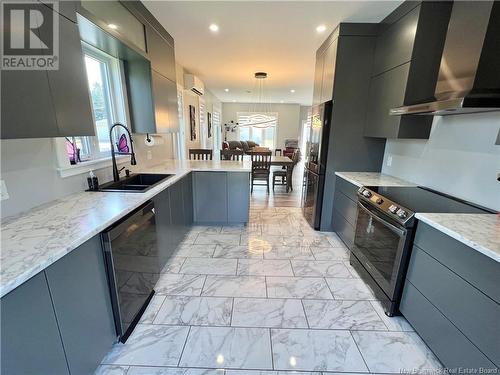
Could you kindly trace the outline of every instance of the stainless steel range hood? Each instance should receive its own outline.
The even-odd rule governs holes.
[[[493,111],[500,111],[500,2],[490,1],[455,1],[453,6],[440,65],[439,74],[434,96],[427,101],[390,109],[390,115],[420,114],[425,115],[447,115]]]

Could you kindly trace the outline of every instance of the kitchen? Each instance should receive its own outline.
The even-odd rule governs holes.
[[[310,142],[304,151],[305,182],[295,171],[295,190],[303,190],[296,207],[254,206],[249,184],[253,164],[249,161],[185,161],[188,147],[211,146],[217,156],[223,123],[232,119],[227,109],[235,107],[224,87],[205,91],[204,110],[223,118],[214,122],[213,137],[209,139],[201,117],[196,119],[197,140],[180,123],[188,119],[191,102],[201,113],[198,96],[179,95],[178,85],[191,87],[189,73],[175,61],[171,29],[175,31],[175,56],[186,47],[173,19],[187,9],[210,7],[196,3],[183,5],[154,2],[109,2],[110,9],[86,1],[58,3],[61,63],[58,71],[2,71],[2,230],[1,284],[2,322],[2,373],[92,374],[96,369],[101,374],[198,373],[252,374],[266,372],[299,371],[397,373],[403,371],[424,372],[474,368],[498,373],[500,346],[498,341],[499,271],[499,148],[495,144],[499,128],[497,82],[491,77],[498,38],[498,4],[484,3],[482,7],[441,2],[388,4],[377,13],[365,3],[358,5],[375,13],[371,21],[337,22],[318,39]],[[109,55],[108,72],[118,65],[127,98],[113,108],[113,118],[131,126],[129,130],[100,137],[90,151],[116,145],[115,167],[109,159],[69,165],[65,136],[85,152],[84,141],[71,139],[94,135],[95,99],[84,96],[88,89],[83,56],[103,61],[102,51]],[[466,107],[471,97],[474,113],[451,116],[409,114],[431,97],[449,91],[438,85],[443,57],[457,39],[452,29],[465,13],[474,18],[475,50],[474,83],[464,83],[476,95],[458,102]],[[122,13],[130,26],[126,31],[113,29],[107,16]],[[102,190],[86,192],[88,169],[94,169]],[[385,284],[387,257],[397,255],[390,285]],[[126,170],[116,182],[112,174],[124,166]],[[133,30],[145,30],[145,38],[137,37]],[[306,9],[308,5],[298,2],[295,9]],[[107,89],[117,91],[112,78]],[[494,93],[481,102],[481,93]],[[134,193],[113,190],[141,189]],[[51,9],[40,2],[38,10]]]

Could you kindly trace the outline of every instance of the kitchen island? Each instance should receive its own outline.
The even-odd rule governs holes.
[[[154,202],[159,237],[165,234],[175,239],[175,246],[180,246],[192,223],[243,223],[248,220],[250,163],[227,161],[167,161],[151,168],[134,168],[133,172],[172,174],[169,178],[143,193],[121,192],[81,192],[33,209],[21,215],[3,220],[1,231],[1,246],[0,295],[1,299],[2,359],[2,373],[87,373],[95,368],[116,340],[113,317],[101,244],[100,233],[150,200]],[[207,207],[207,202],[217,209],[217,217],[203,217],[205,211],[212,212],[213,208]],[[86,356],[81,355],[82,348],[86,348]]]

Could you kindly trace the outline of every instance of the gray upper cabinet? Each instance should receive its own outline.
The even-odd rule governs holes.
[[[2,124],[1,139],[24,138],[35,138],[69,136],[82,136],[95,134],[82,51],[77,26],[68,18],[56,14],[59,20],[59,70],[31,70],[15,71],[1,70],[2,80],[1,84],[2,96]]]
[[[111,348],[116,339],[116,334],[104,259],[102,251],[100,237],[96,236],[79,247],[52,265],[45,271],[66,355],[69,368],[72,375],[83,375],[92,373],[99,364],[103,357]]]
[[[406,104],[411,104],[427,100],[433,96],[438,74],[440,61],[448,23],[451,12],[452,2],[405,2],[382,21],[380,33],[377,38],[371,81],[368,107],[365,124],[365,136],[383,138],[413,138],[428,139],[433,120],[433,116],[418,116],[414,115],[390,116],[389,109]]]
[[[336,59],[338,39],[333,40],[324,53],[323,69],[321,89],[321,103],[332,100],[333,96],[334,86],[334,80]]]
[[[48,287],[44,272],[41,272],[5,296],[0,300],[1,312],[1,371],[2,375],[38,375],[69,374],[63,347],[61,341]]]
[[[86,71],[84,66],[84,62],[79,33],[77,25],[64,17],[59,16],[59,41],[60,45],[59,70],[49,70],[48,75],[50,90],[56,114],[57,123],[59,131],[59,136],[91,136],[95,135]]]
[[[318,51],[316,55],[315,72],[314,80],[313,99],[313,105],[317,105],[321,103],[321,93],[323,74],[324,58],[324,54],[322,51]]]
[[[169,133],[178,131],[179,124],[177,98],[177,87],[175,82],[170,80],[154,70],[152,70],[152,82],[155,118],[155,122],[156,126],[155,133]]]
[[[146,28],[147,45],[148,55],[150,57],[152,68],[167,78],[174,82],[176,81],[175,54],[174,51],[174,46],[169,44],[154,28],[148,25]]]
[[[58,13],[63,16],[76,23],[77,21],[76,12],[77,6],[78,8],[79,1],[63,0],[65,1],[58,1]],[[52,3],[41,0],[42,4],[43,3],[50,8],[53,9]]]
[[[386,24],[382,21],[381,32],[377,39],[373,67],[373,75],[375,76],[407,62],[411,61],[415,36],[419,15],[420,7],[415,7],[398,22],[390,24]]]

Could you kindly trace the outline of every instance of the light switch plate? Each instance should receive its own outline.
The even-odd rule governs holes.
[[[5,200],[9,199],[9,195],[7,189],[7,187],[4,180],[0,180],[0,200]]]

